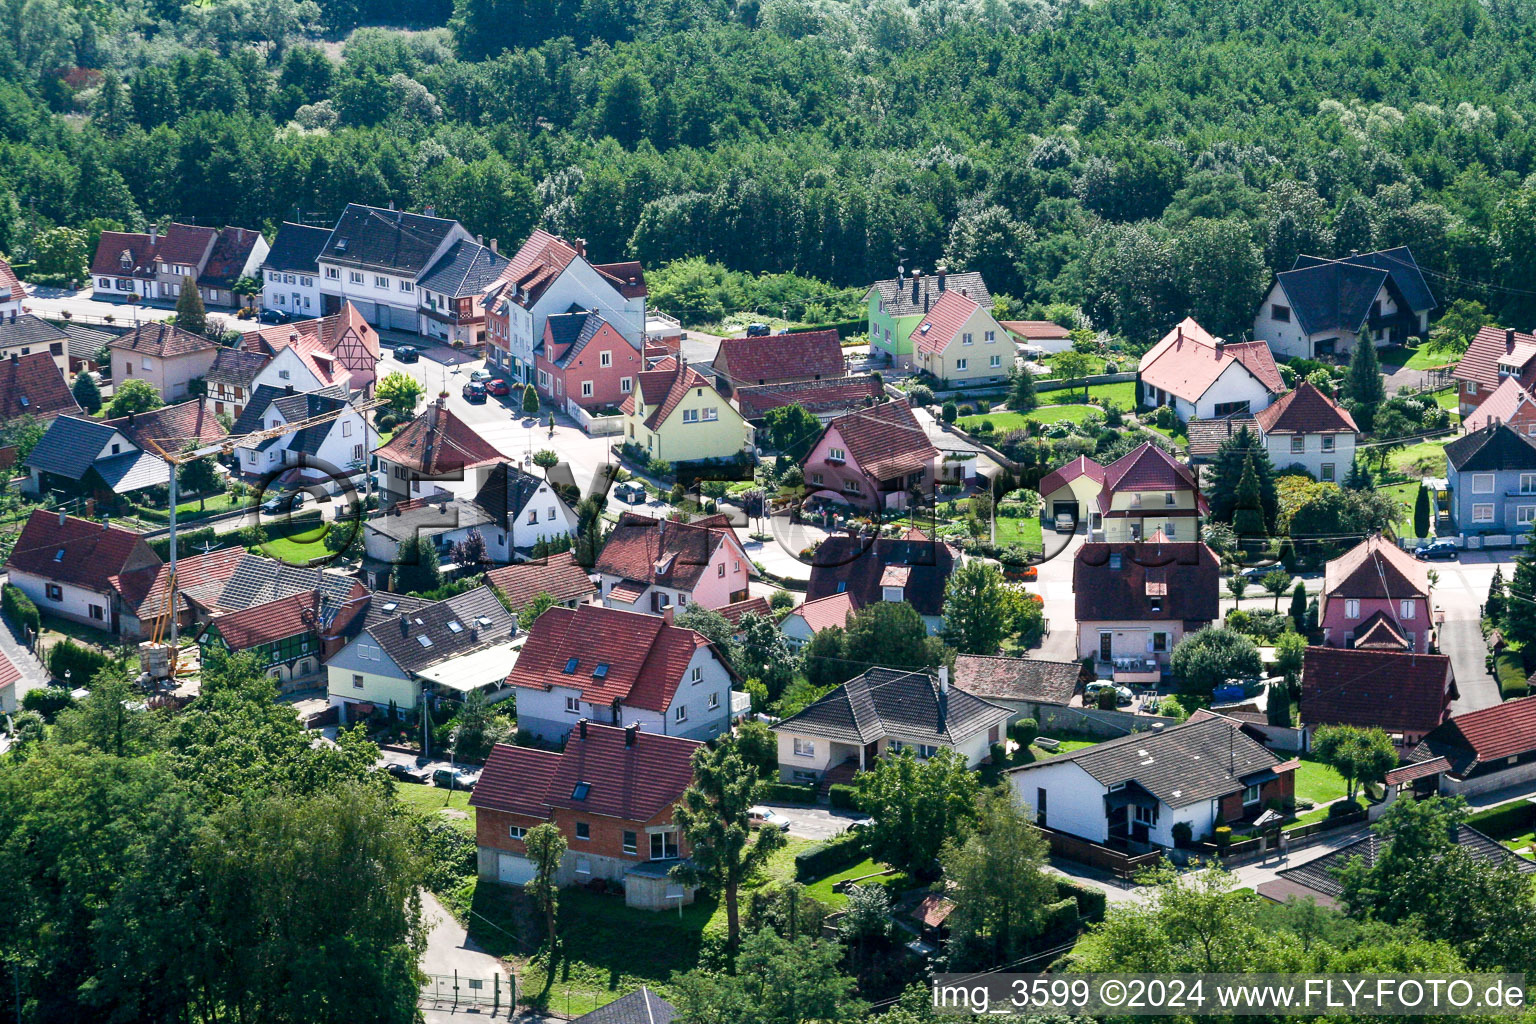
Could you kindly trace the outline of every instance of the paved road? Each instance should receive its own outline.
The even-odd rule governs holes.
[[[0,619],[0,649],[20,671],[22,677],[16,682],[15,697],[18,705],[28,691],[49,686],[49,677],[47,672],[12,630],[8,622]],[[6,576],[0,573],[0,585],[4,584]]]
[[[111,316],[120,324],[164,320],[175,313],[174,306],[130,306],[126,303],[99,301],[92,298],[90,289],[72,292],[49,288],[32,290],[34,286],[28,286],[29,294],[24,304],[24,310],[46,318],[58,318],[64,311],[88,324],[92,318]],[[222,318],[229,329],[245,332],[257,329],[262,326],[256,319],[238,320],[231,311],[209,309],[209,316]]]
[[[1485,665],[1487,650],[1480,631],[1480,615],[1495,568],[1502,567],[1506,580],[1511,576],[1516,549],[1506,551],[1464,552],[1459,560],[1433,564],[1440,581],[1433,591],[1433,602],[1445,612],[1445,620],[1440,637],[1440,650],[1451,658],[1460,696],[1451,709],[1453,714],[1460,714],[1499,703],[1502,699],[1495,680],[1488,674]]]
[[[1075,601],[1072,582],[1072,573],[1077,551],[1086,540],[1086,533],[1082,530],[1068,537],[1047,527],[1043,535],[1046,552],[1053,555],[1040,565],[1038,580],[1029,587],[1044,598],[1044,613],[1050,628],[1050,633],[1033,656],[1042,660],[1061,661],[1077,660]]]
[[[788,835],[820,840],[830,839],[843,833],[856,821],[866,817],[853,812],[825,808],[771,803],[763,805],[771,808],[789,822]]]

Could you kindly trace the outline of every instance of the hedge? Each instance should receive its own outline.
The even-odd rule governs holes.
[[[832,807],[841,809],[852,810],[857,809],[857,796],[858,790],[856,786],[847,784],[834,784],[829,787],[829,799]]]
[[[29,627],[35,633],[40,631],[41,624],[39,611],[33,602],[26,594],[13,584],[7,583],[0,592],[0,610],[10,622],[18,628]]]
[[[808,846],[795,855],[795,880],[802,882],[818,879],[853,866],[865,858],[866,853],[862,839],[856,834],[846,834],[840,838],[824,843]]]
[[[1107,896],[1105,892],[1096,888],[1079,884],[1066,879],[1058,878],[1055,882],[1057,898],[1062,899],[1070,897],[1075,900],[1079,916],[1090,921],[1096,922],[1104,920],[1107,908]]]
[[[816,789],[810,785],[778,782],[769,782],[763,784],[759,792],[759,800],[771,803],[800,804],[812,805],[816,803]]]
[[[1530,829],[1536,818],[1536,807],[1522,800],[1513,803],[1492,808],[1469,815],[1466,819],[1467,825],[1496,839],[1519,835]]]
[[[1075,932],[1080,921],[1078,901],[1074,898],[1069,897],[1046,905],[1042,923],[1042,933],[1046,935],[1060,935]]]
[[[106,655],[76,643],[69,639],[64,639],[49,650],[47,657],[47,666],[51,675],[58,680],[65,680],[67,671],[71,686],[88,686],[98,672],[109,664],[110,660]]]

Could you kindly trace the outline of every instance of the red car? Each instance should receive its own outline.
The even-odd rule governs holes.
[[[501,378],[493,378],[483,384],[488,395],[497,396],[507,396],[510,392],[510,387],[507,381]]]

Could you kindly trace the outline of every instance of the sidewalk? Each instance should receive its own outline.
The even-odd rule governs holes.
[[[21,673],[21,678],[16,682],[15,695],[18,706],[26,693],[33,689],[43,688],[49,685],[48,673],[12,630],[8,622],[0,621],[0,650],[14,663]],[[6,577],[0,573],[0,586],[6,581]]]

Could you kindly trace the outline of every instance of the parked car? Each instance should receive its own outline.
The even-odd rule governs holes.
[[[506,380],[501,378],[492,378],[484,383],[487,394],[500,397],[510,395],[510,386]]]
[[[1056,514],[1054,521],[1054,527],[1059,532],[1070,532],[1075,530],[1076,522],[1076,517],[1070,513],[1066,512]]]
[[[263,502],[260,506],[261,511],[269,515],[279,515],[299,512],[311,500],[311,495],[301,490],[275,496]]]
[[[487,390],[484,385],[474,381],[470,381],[465,383],[462,390],[462,396],[467,400],[471,402],[485,402],[487,397]]]
[[[472,790],[478,779],[478,773],[472,773],[456,768],[437,768],[432,773],[432,785],[442,788],[450,788]]]
[[[420,356],[419,349],[411,345],[399,345],[394,350],[394,356],[397,361],[403,363],[412,363],[418,361]]]
[[[490,371],[484,368],[479,368],[470,372],[469,377],[471,381],[478,382],[484,384],[492,379],[492,375]]]
[[[770,329],[768,325],[759,323],[748,324],[746,331],[746,337],[764,337],[770,335]]]
[[[631,505],[645,504],[647,500],[647,493],[643,485],[635,481],[625,481],[615,486],[613,490],[614,497],[619,501]]]
[[[1127,687],[1108,681],[1089,682],[1085,688],[1085,703],[1096,707],[1099,698],[1099,694],[1106,691],[1113,691],[1116,695],[1116,702],[1121,705],[1130,704],[1134,698],[1132,691]]]
[[[1446,540],[1437,540],[1428,544],[1422,544],[1415,549],[1415,557],[1422,560],[1453,560],[1459,558],[1459,549],[1454,541]]]
[[[749,825],[753,828],[775,828],[781,831],[786,831],[790,828],[788,819],[771,808],[761,806],[754,806],[749,809]]]
[[[1250,566],[1240,570],[1236,574],[1252,582],[1257,582],[1273,571],[1286,571],[1283,565],[1279,563],[1270,563],[1270,564]]]
[[[397,781],[414,784],[425,784],[428,780],[424,772],[415,767],[397,762],[389,762],[385,768],[386,772]]]
[[[289,321],[289,314],[281,310],[273,309],[264,309],[259,316],[259,322],[266,324],[283,324]]]

